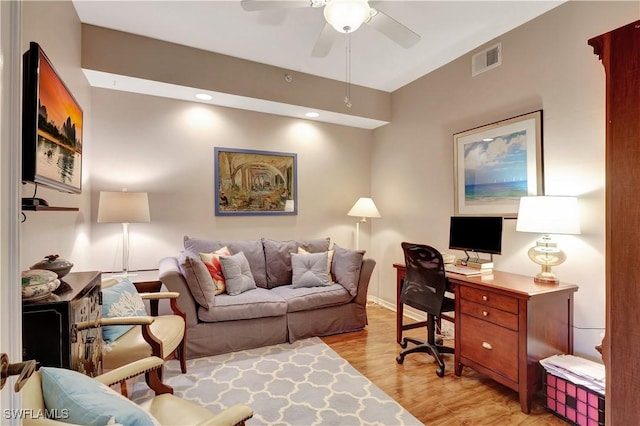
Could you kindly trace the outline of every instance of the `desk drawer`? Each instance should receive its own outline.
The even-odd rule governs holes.
[[[461,357],[469,359],[517,383],[518,379],[518,333],[508,329],[468,315],[461,314],[461,322],[460,353]]]
[[[464,299],[503,310],[509,312],[516,314],[518,313],[518,299],[495,293],[490,291],[473,288],[465,286],[460,286],[460,297]]]
[[[518,315],[498,309],[482,304],[473,302],[465,299],[461,299],[460,304],[461,310],[461,314],[467,314],[486,321],[517,331],[518,329]]]

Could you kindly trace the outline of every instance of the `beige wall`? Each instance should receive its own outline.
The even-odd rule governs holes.
[[[87,178],[87,171],[91,166],[89,157],[92,149],[91,136],[91,89],[80,67],[81,25],[74,8],[70,2],[27,1],[23,3],[22,42],[23,52],[28,49],[30,40],[38,42],[53,64],[56,70],[83,109],[84,117],[83,188],[82,195],[71,195],[41,187],[37,188],[37,196],[46,199],[51,206],[80,207],[80,212],[25,212],[26,220],[21,226],[21,267],[24,269],[48,255],[55,253],[76,263],[79,268],[86,269],[90,267],[89,234],[90,183]],[[22,197],[33,197],[35,188],[33,184],[25,184],[22,189]]]
[[[372,131],[246,111],[102,89],[93,89],[92,107],[94,115],[92,139],[92,166],[89,172],[92,188],[91,250],[93,267],[105,270],[117,270],[121,264],[121,229],[118,224],[95,224],[99,190],[119,190],[125,186],[131,191],[148,191],[150,201],[151,223],[131,225],[131,269],[155,268],[160,257],[176,255],[181,248],[184,234],[204,238],[237,239],[253,239],[263,237],[279,239],[330,237],[341,246],[352,247],[356,220],[345,215],[359,196],[369,196]],[[214,215],[214,147],[238,148],[296,153],[298,166],[298,216],[251,216],[231,217]],[[363,232],[363,242],[368,242],[367,232]]]
[[[574,195],[580,197],[582,236],[558,236],[569,257],[566,263],[554,269],[560,279],[580,285],[575,304],[575,353],[595,358],[599,356],[592,347],[600,342],[605,320],[604,136],[604,73],[601,63],[587,44],[587,39],[638,19],[640,11],[636,2],[569,2],[487,44],[502,42],[502,66],[474,77],[470,76],[472,52],[393,93],[392,123],[375,131],[372,166],[372,194],[384,218],[373,222],[372,254],[378,262],[379,297],[387,301],[395,301],[395,277],[392,263],[403,260],[400,244],[404,240],[427,243],[448,252],[448,223],[453,211],[453,134],[465,130],[538,109],[543,109],[544,167],[546,194],[551,195]],[[539,268],[527,258],[526,251],[539,235],[515,232],[515,220],[504,220],[503,255],[495,257],[495,268],[533,276]]]

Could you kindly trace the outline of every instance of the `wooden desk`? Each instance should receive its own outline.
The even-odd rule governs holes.
[[[545,285],[535,283],[532,277],[497,271],[487,275],[469,276],[446,273],[455,293],[455,374],[460,377],[463,366],[468,366],[519,392],[521,408],[524,413],[529,413],[534,392],[540,387],[542,375],[539,360],[558,353],[573,354],[573,293],[579,288],[573,284]],[[401,289],[406,272],[403,264],[393,264],[397,271],[397,340],[401,341],[402,331],[414,327],[402,325],[402,304],[398,303]]]

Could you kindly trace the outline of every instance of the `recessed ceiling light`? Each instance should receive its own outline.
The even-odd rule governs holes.
[[[309,112],[305,113],[305,116],[311,118],[315,118],[319,117],[319,113],[315,112]]]
[[[206,100],[204,101],[212,100],[213,98],[211,95],[202,93],[198,93],[200,94],[196,94],[195,97],[200,100]]]
[[[495,138],[484,138],[483,141],[488,142],[494,141],[492,140]]]

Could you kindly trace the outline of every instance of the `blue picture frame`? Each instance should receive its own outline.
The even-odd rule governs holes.
[[[454,134],[454,215],[466,215],[479,216],[484,215],[516,218],[521,196],[543,195],[542,126],[542,109],[532,112],[462,132]]]
[[[297,215],[298,210],[297,199],[297,154],[291,153],[229,148],[215,147],[214,152],[215,177],[214,186],[214,194],[215,216],[222,216],[288,215]]]

